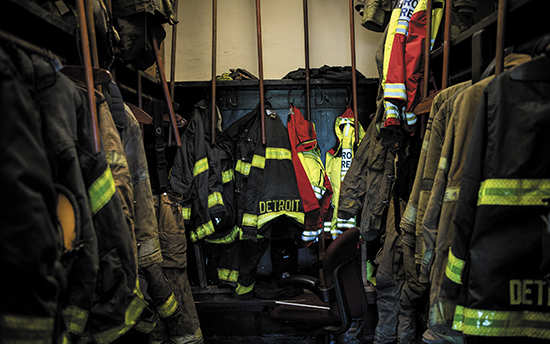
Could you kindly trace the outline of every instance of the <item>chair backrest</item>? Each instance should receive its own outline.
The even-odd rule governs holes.
[[[365,291],[360,270],[360,260],[358,256],[358,247],[360,232],[358,228],[352,228],[345,231],[327,247],[323,261],[323,271],[325,287],[329,288],[336,284],[335,277],[338,277],[340,281],[340,288],[343,288],[346,304],[349,309],[349,313],[352,318],[357,318],[362,316],[366,309]],[[340,316],[340,312],[338,302],[334,301],[330,306],[333,312]],[[335,272],[338,268],[338,276],[335,276]]]

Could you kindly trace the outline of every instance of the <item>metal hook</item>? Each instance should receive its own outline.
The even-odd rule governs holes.
[[[324,92],[321,88],[320,86],[318,89],[321,93],[322,94],[322,98],[321,102],[314,101],[316,102],[316,104],[321,105],[325,102],[326,97]]]
[[[349,86],[347,86],[348,93],[348,97],[346,97],[346,102],[348,106],[351,104],[351,90]]]
[[[237,92],[236,93],[234,89],[233,89],[235,97],[235,103],[232,102],[231,97],[229,98],[229,102],[232,106],[236,106],[238,105]]]
[[[292,101],[290,101],[290,94],[292,90],[293,89],[289,89],[288,93],[287,94],[287,101],[290,106],[294,106],[294,104],[295,98],[292,99]]]

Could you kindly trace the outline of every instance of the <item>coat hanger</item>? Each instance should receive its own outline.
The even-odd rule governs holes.
[[[139,123],[147,124],[151,124],[153,120],[153,118],[143,110],[139,108],[139,107],[127,102],[124,102],[130,109]]]
[[[522,64],[517,66],[510,73],[510,79],[518,81],[532,81],[537,82],[550,81],[550,44],[548,44],[544,50],[544,54]]]
[[[82,66],[65,65],[61,70],[62,73],[71,78],[78,80],[85,81],[85,68]],[[110,82],[112,79],[112,74],[108,70],[97,67],[92,67],[92,70],[94,85],[104,84]]]

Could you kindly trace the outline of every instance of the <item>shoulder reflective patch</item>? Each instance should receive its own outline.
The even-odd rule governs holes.
[[[234,170],[232,169],[228,169],[230,170],[223,171],[222,174],[222,180],[224,184],[235,180],[234,174]]]
[[[178,307],[178,303],[175,297],[174,293],[171,293],[166,301],[161,305],[157,307],[156,307],[159,314],[161,318],[167,318],[175,313]]]
[[[445,190],[444,198],[443,201],[444,203],[455,202],[457,201],[459,196],[460,188],[459,186],[455,187],[447,187]]]
[[[550,339],[550,313],[545,312],[525,311],[498,311],[490,310],[472,309],[464,307],[464,322],[462,327],[464,334],[479,336],[520,337],[527,337],[545,339]]]
[[[267,147],[266,150],[266,159],[279,160],[292,160],[292,156],[290,150],[283,148]]]
[[[200,174],[208,170],[208,158],[206,157],[202,159],[201,159],[195,163],[193,171],[193,177],[195,177]]]
[[[445,271],[446,276],[452,281],[458,284],[462,284],[461,277],[465,262],[462,260],[454,256],[452,252],[452,247],[449,251],[448,260]]]
[[[88,320],[89,312],[83,309],[74,306],[70,306],[65,309],[62,312],[65,323],[69,332],[81,335],[85,334],[84,333],[85,326]]]
[[[95,180],[88,190],[91,205],[92,209],[92,214],[95,214],[101,210],[109,201],[113,196],[115,194],[116,188],[112,173],[109,167],[107,167],[100,177]]]
[[[483,205],[497,205],[520,206],[536,206],[547,205],[542,199],[550,197],[550,179],[487,179],[481,183],[478,196],[478,206]]]

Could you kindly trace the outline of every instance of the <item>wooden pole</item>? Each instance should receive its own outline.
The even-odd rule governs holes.
[[[169,91],[163,66],[162,60],[160,55],[158,43],[155,35],[151,34],[153,46],[154,51],[161,81],[165,97],[167,104],[172,127],[174,136],[176,141],[176,144],[179,148],[181,145],[181,140],[179,135],[172,102]]]
[[[306,92],[306,117],[307,121],[311,121],[311,117],[310,94],[310,72],[309,49],[309,35],[308,12],[308,0],[303,0],[303,6],[304,28],[304,37],[305,59],[305,70]]]
[[[354,9],[353,0],[349,0],[350,24],[351,55],[352,65],[352,87],[353,107],[355,128],[355,144],[358,145],[359,143],[359,132],[360,124],[358,119],[357,106],[357,91],[356,68],[356,63],[355,40],[354,15]]]
[[[260,0],[256,0],[256,10],[257,32],[257,45],[258,53],[259,75],[260,104],[261,127],[262,143],[264,145],[266,144],[265,125],[265,106],[263,74],[263,65],[262,48],[261,25],[261,17]]]
[[[431,50],[432,23],[432,14],[433,0],[427,0],[426,19],[426,37],[424,47],[424,68],[423,87],[422,98],[426,99],[428,95],[429,89],[430,70]]]
[[[507,0],[499,0],[498,5],[497,30],[496,54],[495,61],[495,76],[500,74],[504,68],[504,59],[505,37],[506,14],[507,12]]]
[[[212,59],[211,76],[212,80],[211,101],[211,144],[215,144],[216,128],[216,77],[217,55],[217,0],[213,0],[212,3]]]
[[[171,53],[171,57],[170,80],[170,93],[171,99],[174,99],[175,78],[176,66],[176,57],[177,35],[177,23],[172,26],[172,32]],[[177,15],[178,4],[178,0],[174,0],[173,10]]]
[[[441,88],[443,89],[447,88],[448,84],[449,61],[451,44],[450,39],[451,24],[452,18],[452,0],[446,0],[445,7],[445,21],[444,42],[443,63],[442,84]]]
[[[80,22],[79,28],[81,37],[81,41],[85,74],[85,79],[87,91],[87,97],[92,123],[92,130],[95,152],[98,153],[101,151],[100,139],[97,116],[97,111],[95,99],[91,57],[89,37],[88,35],[85,5],[83,0],[76,0],[78,17]]]

